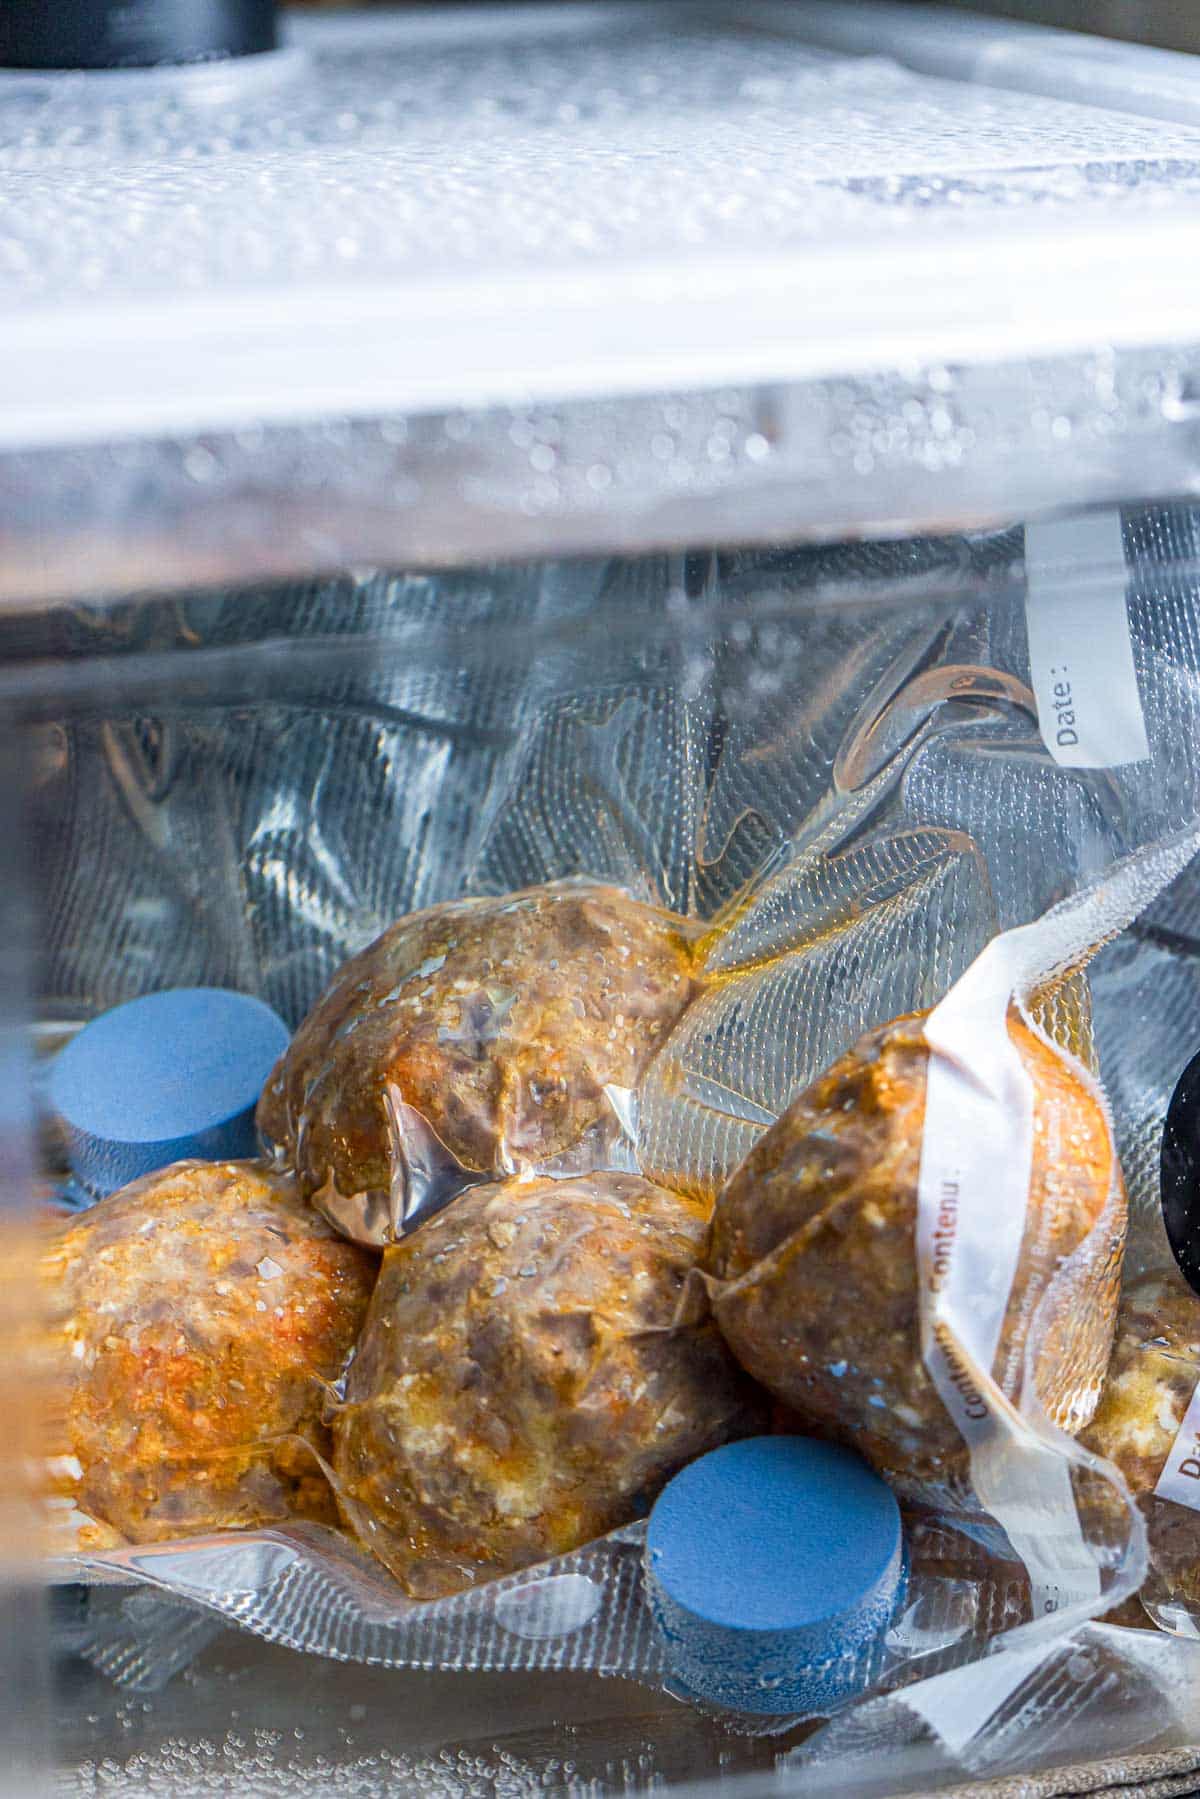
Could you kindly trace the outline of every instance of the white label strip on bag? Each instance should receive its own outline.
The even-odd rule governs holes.
[[[1200,1383],[1191,1398],[1164,1467],[1154,1490],[1157,1496],[1200,1512]]]
[[[1031,673],[1042,737],[1054,761],[1066,767],[1103,768],[1148,759],[1149,747],[1131,644],[1126,596],[1128,579],[1119,511],[1109,510],[1027,525],[1025,534],[1026,616]]]
[[[1025,1231],[1033,1158],[1033,1089],[1007,1028],[1007,1013],[1037,927],[1024,927],[994,939],[925,1022],[925,1036],[930,1048],[918,1189],[917,1242],[924,1358],[939,1395],[971,1451],[973,1483],[981,1503],[996,1518],[1031,1575],[1035,1615],[1045,1615],[1100,1594],[1099,1568],[1082,1537],[1066,1465],[1057,1450],[1028,1430],[1015,1431],[992,1374]]]
[[[977,1367],[991,1371],[1023,1239],[1032,1161],[1033,1099],[1031,1084],[1007,1030],[1007,1011],[1013,988],[999,938],[990,944],[926,1021],[924,1034],[930,1048],[918,1191],[918,1258],[931,1313],[931,1338],[936,1360],[929,1366],[947,1407],[967,1442],[990,1417],[989,1409],[958,1360],[964,1349]]]

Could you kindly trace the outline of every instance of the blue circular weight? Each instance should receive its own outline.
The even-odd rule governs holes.
[[[147,995],[98,1016],[64,1047],[52,1064],[48,1084],[48,1103],[63,1125],[68,1158],[74,1177],[93,1197],[100,1198],[133,1180],[184,1158],[223,1160],[254,1156],[257,1146],[253,1112],[267,1076],[290,1039],[286,1025],[267,1005],[251,996],[217,988],[184,988]]]
[[[862,1688],[865,1656],[890,1623],[902,1595],[906,1566],[899,1506],[887,1485],[852,1451],[813,1439],[779,1436],[754,1438],[723,1446],[688,1466],[667,1485],[654,1506],[647,1530],[646,1582],[649,1601],[679,1681],[701,1699],[747,1712],[826,1714]]]

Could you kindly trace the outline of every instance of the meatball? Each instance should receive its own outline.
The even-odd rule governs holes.
[[[289,1180],[252,1163],[182,1162],[133,1183],[94,1206],[53,1239],[44,1258],[56,1346],[61,1353],[63,1391],[56,1466],[77,1509],[136,1543],[268,1523],[297,1514],[337,1522],[329,1488],[307,1443],[327,1445],[321,1422],[329,1383],[340,1377],[360,1328],[376,1270],[376,1258],[339,1238],[307,1205]]]
[[[611,1173],[573,1179],[502,1183],[475,1189],[387,1254],[333,1430],[339,1498],[356,1533],[415,1598],[448,1595],[579,1546],[635,1517],[659,1485],[682,1464],[727,1439],[759,1429],[764,1419],[752,1387],[735,1365],[710,1318],[702,1283],[690,1279],[705,1236],[705,1211],[635,1176]]]
[[[717,1200],[707,1255],[718,1324],[741,1364],[810,1423],[853,1445],[900,1489],[916,1497],[934,1487],[966,1496],[968,1453],[925,1368],[920,1341],[916,1216],[928,1052],[919,1015],[873,1030],[798,1097],[756,1145]],[[1062,1057],[1012,1013],[1008,1028],[1034,1088],[1034,1151],[1027,1224],[993,1373],[1007,1396],[1020,1396],[1028,1321],[1050,1278],[1101,1218],[1119,1170],[1103,1107]],[[1123,1188],[1118,1218],[1094,1289],[1053,1319],[1037,1373],[1041,1402],[1063,1428],[1079,1428],[1098,1394],[1112,1333],[1124,1229]]]
[[[1152,1570],[1144,1595],[1151,1604],[1183,1604],[1200,1615],[1200,1512],[1154,1494],[1200,1378],[1200,1301],[1178,1277],[1149,1275],[1132,1284],[1122,1296],[1112,1357],[1099,1406],[1081,1441],[1086,1447],[1118,1466],[1147,1522]],[[1184,1461],[1187,1475],[1195,1474],[1200,1462],[1194,1454]],[[1200,1509],[1200,1478],[1196,1479],[1196,1500]]]
[[[436,908],[402,919],[349,963],[303,1023],[266,1086],[258,1111],[259,1128],[277,1163],[291,1167],[325,1214],[357,1240],[381,1245],[399,1237],[404,1220],[428,1214],[471,1182],[542,1168],[574,1150],[576,1170],[603,1165],[618,1119],[604,1088],[632,1088],[693,993],[693,951],[686,922],[602,885],[565,882],[494,900],[471,900]]]

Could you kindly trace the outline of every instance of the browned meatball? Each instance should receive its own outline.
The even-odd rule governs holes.
[[[924,1366],[920,1344],[915,1226],[928,1054],[920,1016],[902,1018],[871,1032],[796,1099],[748,1156],[717,1201],[708,1253],[718,1323],[742,1365],[806,1419],[855,1446],[903,1491],[965,1488],[966,1449]],[[1008,1027],[1034,1088],[1034,1153],[1027,1225],[993,1374],[1010,1398],[1020,1395],[1028,1319],[1052,1275],[1104,1212],[1115,1170],[1114,1148],[1102,1107],[1066,1062],[1013,1014]],[[1123,1208],[1103,1272],[1071,1317],[1055,1320],[1038,1382],[1043,1405],[1066,1428],[1079,1428],[1098,1394],[1115,1314],[1124,1223]]]
[[[96,1205],[54,1238],[44,1259],[64,1383],[55,1468],[79,1510],[135,1543],[260,1524],[298,1514],[336,1522],[329,1488],[305,1443],[327,1444],[321,1422],[329,1383],[341,1374],[360,1328],[376,1271],[376,1258],[337,1237],[300,1197],[292,1182],[253,1163],[182,1162],[130,1185]]]
[[[449,1594],[574,1548],[636,1516],[644,1499],[685,1461],[763,1422],[755,1395],[721,1342],[698,1287],[688,1283],[706,1230],[704,1210],[633,1175],[605,1174],[571,1180],[512,1182],[474,1189],[404,1243],[388,1251],[334,1430],[339,1496],[355,1531],[416,1598]]]
[[[1161,1604],[1182,1603],[1200,1615],[1200,1513],[1154,1493],[1200,1377],[1200,1301],[1178,1276],[1150,1276],[1133,1283],[1122,1297],[1113,1352],[1099,1407],[1081,1440],[1085,1446],[1118,1466],[1146,1519],[1150,1543],[1151,1576],[1146,1589],[1146,1599]],[[1200,1479],[1196,1479],[1197,1502],[1200,1506]]]
[[[507,897],[446,905],[404,918],[349,963],[303,1023],[265,1088],[258,1111],[259,1129],[278,1162],[295,1169],[304,1188],[339,1226],[362,1242],[392,1242],[407,1210],[429,1210],[473,1180],[543,1167],[574,1148],[581,1167],[601,1165],[617,1120],[603,1089],[632,1087],[693,993],[693,955],[687,923],[607,887],[567,881]]]

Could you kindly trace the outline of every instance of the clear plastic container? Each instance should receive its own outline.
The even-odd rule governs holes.
[[[1200,189],[1195,65],[1190,58],[892,8],[847,8],[672,4],[297,17],[278,56],[166,73],[0,78],[6,372],[0,517],[5,601],[303,575],[372,561],[398,566],[671,544],[947,530],[1072,506],[1187,491],[1194,463],[1200,325],[1194,264]]]
[[[237,68],[0,80],[0,329],[8,390],[0,418],[0,706],[11,725],[4,933],[10,1213],[63,1198],[65,1167],[38,1066],[96,1012],[164,986],[214,984],[259,995],[295,1027],[345,960],[407,911],[585,875],[724,933],[712,1029],[675,1042],[671,1083],[646,1086],[626,1134],[666,1184],[719,1186],[776,1114],[867,1030],[942,1001],[988,943],[1113,880],[1133,888],[1087,941],[1089,982],[1027,997],[1044,1029],[1105,1089],[1129,1200],[1128,1269],[1169,1267],[1158,1211],[1161,1119],[1195,1043],[1196,867],[1183,853],[1200,824],[1200,516],[1194,506],[1200,385],[1200,78],[1189,61],[898,7],[688,4],[296,19],[283,51]],[[680,1696],[642,1595],[637,1527],[421,1616],[360,1553],[283,1528],[193,1545],[109,1545],[57,1561],[47,1620],[58,1682],[43,1708],[41,1625],[8,1632],[30,1691],[8,1684],[13,1745],[72,1792],[611,1792],[653,1790],[913,1793],[1109,1758],[1123,1780],[1186,1779],[1200,1762],[1194,1632],[1089,1623],[1145,1573],[1135,1512],[1083,1529],[1099,1575],[1065,1600],[1066,1647],[1035,1635],[984,1658],[1004,1630],[1031,1626],[1029,1581],[986,1531],[914,1526],[914,1585],[895,1637],[863,1671],[863,1704],[823,1724],[706,1712]],[[53,1406],[24,1315],[28,1249],[9,1257],[23,1436],[12,1435],[12,1603],[32,1618],[27,1467]],[[1073,1463],[1081,1512],[1108,1478]]]

